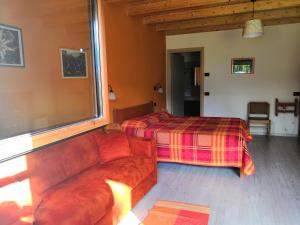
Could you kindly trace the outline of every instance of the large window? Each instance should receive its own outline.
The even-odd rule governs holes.
[[[100,51],[98,9],[96,0],[43,0],[39,1],[31,0],[11,0],[0,2],[1,11],[0,16],[0,141],[13,137],[26,134],[35,139],[40,140],[39,144],[32,143],[32,148],[41,146],[60,139],[59,137],[53,139],[53,132],[50,140],[45,143],[38,137],[42,132],[44,140],[48,131],[58,131],[62,127],[68,127],[68,131],[73,135],[85,130],[77,127],[77,131],[73,132],[70,126],[88,121],[93,121],[104,116],[103,101],[103,82],[100,64]],[[6,153],[4,158],[11,155]],[[85,122],[84,127],[88,127]],[[62,137],[67,136],[58,134]]]

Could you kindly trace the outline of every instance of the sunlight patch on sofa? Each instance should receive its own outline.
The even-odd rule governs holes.
[[[28,206],[32,206],[32,198],[29,179],[22,179],[22,175],[23,177],[27,170],[26,156],[22,156],[6,162],[0,164],[0,180],[3,186],[1,187],[0,196],[0,204],[4,202],[15,202],[19,207]]]
[[[121,221],[118,225],[140,225],[141,223],[141,222],[134,213],[130,211]]]
[[[24,224],[33,224],[34,220],[33,216],[25,216],[20,218],[20,222],[22,222]]]
[[[131,192],[132,188],[129,186],[125,184],[112,180],[106,179],[105,181],[110,187],[112,191],[114,199],[113,213],[113,217],[115,220],[112,224],[117,224],[121,219],[122,218],[126,216],[126,214],[130,212],[131,208]]]

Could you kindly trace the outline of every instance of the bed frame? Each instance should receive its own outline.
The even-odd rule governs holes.
[[[125,108],[118,109],[114,109],[113,112],[113,117],[114,123],[116,123],[120,124],[124,121],[129,119],[146,115],[154,112],[153,101],[146,103],[145,104],[137,105]]]

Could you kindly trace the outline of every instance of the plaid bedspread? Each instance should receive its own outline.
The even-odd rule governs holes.
[[[133,126],[128,122],[122,125],[124,131],[128,135],[142,136],[146,138],[153,138],[156,140],[158,152],[158,161],[165,162],[172,162],[197,165],[211,166],[234,167],[240,168],[242,173],[246,175],[252,175],[255,171],[254,164],[248,151],[246,142],[252,139],[246,124],[243,120],[235,118],[207,117],[174,117],[152,124],[146,124]]]

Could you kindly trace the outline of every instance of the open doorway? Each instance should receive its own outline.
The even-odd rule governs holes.
[[[177,116],[203,116],[204,109],[203,108],[204,104],[203,99],[204,82],[203,73],[203,48],[199,48],[195,49],[191,49],[173,50],[167,52],[167,59],[168,63],[167,72],[167,103],[168,111]]]

